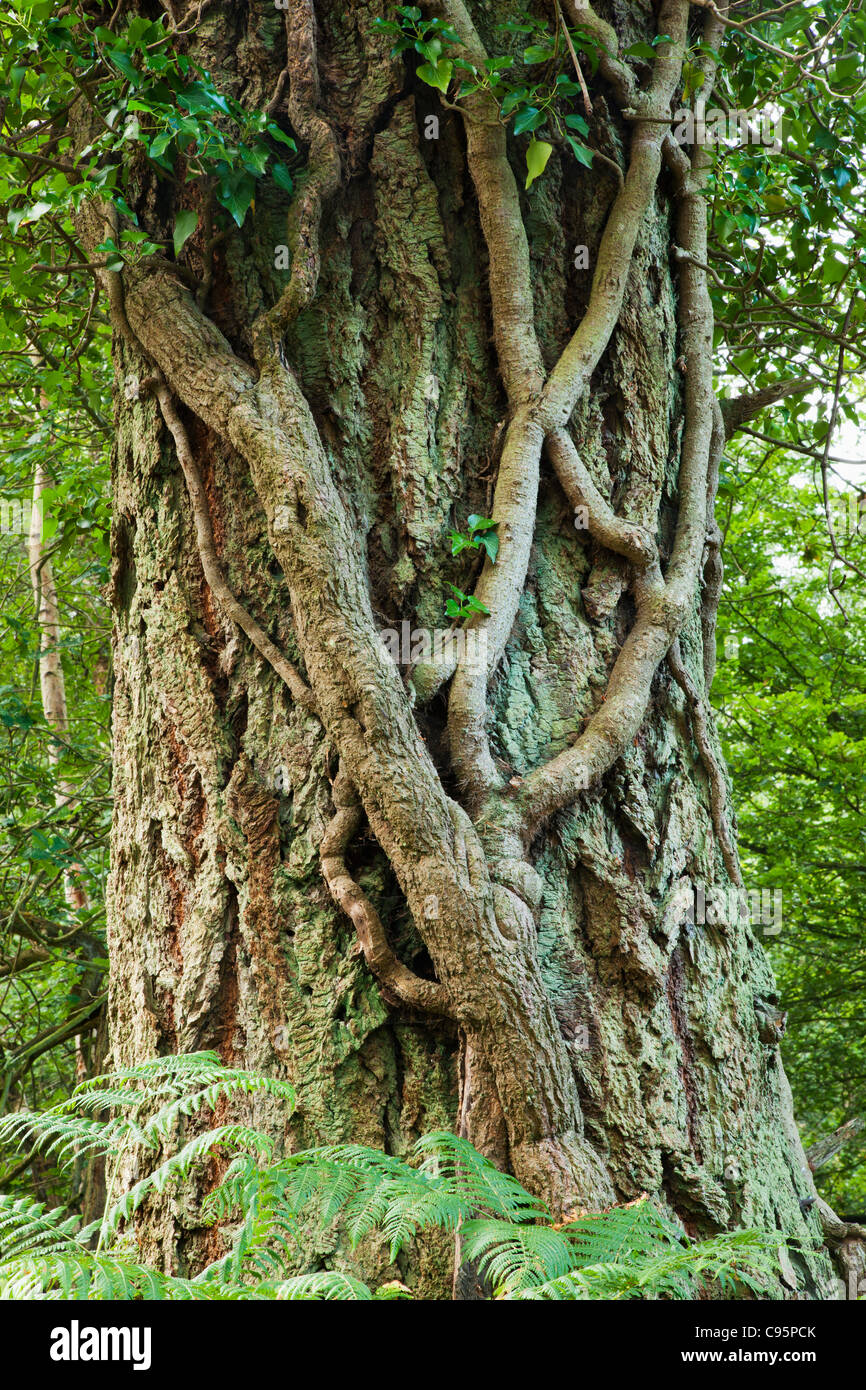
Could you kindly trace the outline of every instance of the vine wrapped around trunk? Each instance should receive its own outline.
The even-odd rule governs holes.
[[[778,1003],[763,949],[748,922],[697,922],[693,894],[742,887],[724,767],[709,707],[719,542],[712,511],[724,430],[713,392],[713,312],[707,285],[707,150],[677,146],[669,130],[687,55],[710,93],[725,11],[663,0],[652,32],[640,10],[612,27],[587,4],[564,2],[562,19],[599,45],[588,135],[601,158],[586,170],[550,144],[544,176],[519,187],[520,140],[508,135],[488,87],[440,104],[374,27],[380,6],[303,2],[280,11],[207,11],[175,41],[229,92],[292,130],[306,162],[293,200],[264,180],[244,226],[213,231],[212,188],[158,180],[148,162],[131,160],[123,198],[155,244],[169,241],[183,211],[199,219],[174,260],[160,253],[98,269],[114,324],[118,389],[112,601],[116,617],[115,810],[110,918],[114,1060],[216,1045],[227,1060],[286,1071],[301,1098],[295,1139],[350,1138],[397,1147],[439,1122],[459,1129],[560,1214],[656,1193],[697,1233],[751,1224],[803,1242],[790,1267],[812,1296],[835,1296],[817,1222],[799,1204],[814,1188],[798,1140],[777,1048],[760,1035],[760,1003]],[[475,599],[469,626],[484,642],[451,660],[397,664],[383,653],[382,629],[436,630],[450,583]],[[507,8],[446,0],[423,11],[451,26],[453,55],[480,72]],[[498,550],[476,572],[447,556],[446,532],[473,513],[495,522]],[[96,197],[77,211],[78,237],[93,262],[130,220]],[[642,70],[618,56],[621,41],[657,41]],[[408,1272],[424,1287],[447,1288],[444,1264]],[[77,112],[80,147],[93,137],[85,102]]]

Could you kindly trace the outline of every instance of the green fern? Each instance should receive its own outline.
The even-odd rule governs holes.
[[[214,1052],[159,1059],[83,1083],[66,1101],[44,1113],[18,1112],[0,1121],[0,1142],[28,1143],[69,1160],[95,1151],[120,1160],[124,1154],[152,1155],[149,1171],[128,1190],[108,1201],[102,1218],[81,1230],[76,1218],[23,1199],[0,1196],[0,1298],[99,1300],[269,1300],[364,1301],[412,1297],[396,1280],[374,1290],[342,1270],[300,1273],[311,1228],[325,1230],[338,1222],[352,1249],[374,1231],[386,1238],[392,1263],[410,1240],[433,1228],[460,1235],[462,1258],[477,1263],[496,1299],[694,1298],[701,1288],[714,1287],[727,1297],[746,1289],[766,1298],[779,1239],[745,1231],[694,1243],[648,1199],[555,1225],[545,1207],[512,1177],[497,1170],[465,1140],[445,1132],[427,1135],[403,1159],[355,1144],[323,1147],[275,1159],[273,1141],[253,1127],[239,1123],[219,1124],[184,1139],[185,1122],[214,1111],[222,1101],[263,1092],[292,1109],[295,1095],[287,1083],[223,1067]],[[131,1259],[118,1234],[149,1198],[187,1180],[217,1147],[233,1155],[222,1183],[201,1203],[201,1221],[234,1224],[232,1248],[190,1280],[162,1272]]]
[[[770,1237],[751,1230],[724,1234],[702,1242],[693,1242],[684,1237],[683,1243],[638,1253],[627,1251],[618,1261],[581,1266],[538,1285],[524,1287],[515,1295],[521,1299],[544,1300],[694,1299],[715,1285],[720,1296],[730,1298],[739,1297],[747,1290],[762,1300],[773,1297],[773,1276],[777,1261],[778,1236]]]
[[[62,1209],[45,1210],[45,1203],[36,1203],[25,1197],[16,1198],[0,1193],[0,1266],[25,1254],[29,1256],[41,1256],[68,1249],[74,1245],[74,1233],[79,1224],[77,1216],[66,1217]]]

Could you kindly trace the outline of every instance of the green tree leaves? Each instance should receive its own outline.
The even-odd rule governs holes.
[[[553,151],[553,147],[549,142],[533,139],[528,146],[526,154],[527,172],[525,186],[528,190],[533,181],[542,174]]]
[[[495,563],[499,548],[499,538],[494,532],[499,523],[492,519],[473,514],[467,518],[468,533],[451,531],[452,555],[456,556],[466,549],[484,549],[492,563]]]
[[[442,58],[432,62],[424,63],[418,67],[417,74],[426,83],[444,93],[448,90],[454,67],[453,63],[449,60]]]
[[[176,216],[173,237],[173,244],[175,256],[179,255],[185,243],[195,230],[198,224],[198,214],[190,210],[183,210]]]

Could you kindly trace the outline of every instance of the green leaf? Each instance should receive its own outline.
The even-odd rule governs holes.
[[[52,204],[41,200],[34,203],[27,211],[23,220],[28,223],[35,222],[52,210]]]
[[[244,175],[239,178],[233,174],[224,178],[218,193],[218,200],[230,213],[238,226],[242,226],[247,212],[255,192],[255,183],[251,175]]]
[[[178,257],[183,246],[195,230],[198,224],[198,214],[192,210],[185,209],[179,212],[175,220],[173,236],[174,255]]]
[[[428,85],[446,93],[450,82],[453,70],[453,63],[446,59],[439,59],[435,64],[427,63],[420,65],[417,70],[417,75]]]
[[[157,136],[151,141],[148,151],[149,155],[153,158],[161,157],[172,142],[174,138],[174,132],[168,131]]]
[[[529,89],[525,87],[510,91],[503,100],[501,106],[501,111],[503,116],[507,116],[527,98]]]
[[[480,543],[486,551],[491,563],[495,563],[499,550],[499,539],[495,532],[487,532],[479,537]]]
[[[535,107],[530,105],[522,108],[515,119],[513,127],[514,134],[518,135],[533,130],[544,121],[544,115]]]
[[[639,42],[632,45],[624,50],[624,56],[633,56],[653,62],[655,58],[655,52],[652,46],[643,42]]]
[[[133,85],[138,86],[141,81],[141,75],[135,67],[128,55],[117,49],[107,50],[107,57],[127,78]]]
[[[526,153],[527,175],[525,186],[528,189],[537,177],[543,173],[553,149],[549,142],[532,139]]]
[[[471,514],[467,519],[467,526],[471,532],[489,530],[498,526],[498,522],[491,518],[484,517],[476,514]]]
[[[553,46],[549,45],[532,45],[525,49],[523,55],[523,62],[528,65],[535,65],[549,61],[554,56],[554,51]]]
[[[848,266],[846,262],[837,259],[831,255],[824,261],[822,271],[822,278],[825,284],[836,284],[842,281],[845,277],[848,271]]]
[[[275,163],[271,169],[271,174],[275,183],[281,188],[290,193],[293,192],[294,184],[291,176],[286,166],[280,163]]]
[[[573,136],[566,135],[567,142],[578,162],[587,167],[591,166],[594,151],[578,142]]]
[[[468,596],[465,603],[464,607],[468,608],[471,612],[489,616],[491,611],[472,596]]]
[[[225,98],[212,87],[208,87],[196,81],[179,93],[177,102],[191,113],[198,114],[218,110],[224,114],[229,115],[229,108]]]
[[[285,145],[292,150],[297,150],[297,145],[293,138],[283,132],[275,122],[269,122],[266,128],[271,137],[277,141]]]

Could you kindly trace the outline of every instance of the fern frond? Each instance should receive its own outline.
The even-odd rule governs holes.
[[[291,1156],[282,1162],[284,1189],[281,1208],[288,1213],[307,1209],[315,1202],[318,1222],[325,1227],[342,1214],[353,1249],[372,1229],[381,1229],[389,1242],[393,1260],[404,1244],[422,1228],[436,1226],[454,1231],[461,1218],[472,1213],[467,1200],[450,1190],[447,1181],[435,1178],[431,1173],[411,1168],[404,1160],[359,1146],[331,1146]]]
[[[74,1255],[57,1254],[17,1259],[0,1267],[0,1300],[26,1301],[59,1299],[75,1301],[129,1301],[141,1299],[152,1301],[174,1301],[275,1298],[275,1291],[226,1284],[201,1286],[187,1279],[165,1274],[151,1267],[110,1255],[80,1251]]]
[[[151,1096],[164,1092],[178,1094],[186,1093],[193,1084],[201,1086],[220,1079],[227,1070],[216,1052],[205,1051],[197,1053],[170,1054],[149,1059],[132,1067],[101,1074],[78,1084],[66,1104],[71,1105],[77,1095],[111,1086],[141,1082]]]
[[[194,1166],[210,1155],[215,1148],[242,1148],[270,1157],[273,1152],[273,1141],[267,1136],[249,1126],[238,1124],[228,1124],[214,1128],[194,1137],[177,1153],[172,1155],[122,1195],[106,1213],[101,1224],[103,1236],[114,1231],[122,1220],[128,1220],[152,1192],[163,1193],[170,1183],[188,1177]]]
[[[214,1111],[220,1100],[227,1100],[238,1094],[251,1094],[262,1092],[284,1101],[294,1108],[295,1090],[286,1082],[241,1071],[225,1071],[221,1077],[199,1091],[178,1096],[164,1106],[148,1121],[143,1131],[146,1141],[153,1143],[169,1138],[179,1118],[197,1113],[204,1107]]]
[[[265,1279],[275,1276],[285,1277],[300,1248],[300,1233],[293,1215],[282,1207],[279,1192],[275,1192],[272,1185],[266,1184],[245,1203],[243,1222],[235,1236],[231,1251],[211,1264],[196,1277],[196,1282],[241,1283],[251,1279]]]
[[[373,1295],[367,1285],[344,1273],[336,1271],[319,1271],[314,1273],[295,1276],[282,1282],[277,1289],[276,1296],[280,1301],[300,1300],[319,1301],[372,1301]]]
[[[652,1201],[644,1197],[620,1207],[614,1207],[605,1212],[581,1217],[564,1225],[560,1228],[572,1243],[574,1266],[614,1263],[623,1257],[647,1253],[661,1246],[678,1245],[685,1239],[684,1232],[658,1209]]]
[[[18,1148],[26,1141],[29,1147],[35,1147],[48,1155],[54,1154],[62,1164],[67,1164],[75,1158],[89,1154],[109,1155],[117,1151],[119,1141],[130,1129],[129,1123],[116,1120],[101,1121],[60,1112],[60,1107],[42,1113],[27,1111],[16,1112],[0,1119],[0,1145],[15,1143]]]
[[[655,1299],[692,1300],[715,1283],[722,1297],[738,1297],[747,1289],[761,1299],[772,1297],[772,1277],[778,1262],[776,1256],[778,1237],[769,1237],[753,1230],[721,1234],[707,1241],[657,1247],[637,1255],[623,1254],[618,1261],[582,1266],[544,1284],[517,1290],[506,1296],[524,1300],[596,1300]]]
[[[648,1198],[555,1226],[545,1206],[462,1139],[444,1131],[424,1137],[404,1159],[359,1145],[331,1145],[274,1160],[274,1142],[252,1126],[236,1123],[210,1127],[167,1155],[88,1227],[80,1230],[77,1219],[24,1198],[0,1197],[0,1297],[23,1299],[148,1299],[363,1300],[411,1297],[411,1291],[395,1280],[375,1292],[343,1271],[294,1274],[309,1229],[326,1230],[339,1218],[353,1248],[374,1229],[387,1238],[392,1262],[410,1239],[431,1228],[462,1233],[462,1258],[477,1262],[500,1299],[694,1298],[706,1287],[732,1298],[747,1289],[759,1297],[774,1296],[773,1268],[780,1238],[743,1230],[695,1243]],[[0,1141],[27,1139],[61,1156],[132,1149],[157,1155],[178,1141],[186,1120],[237,1096],[268,1095],[294,1106],[294,1092],[287,1083],[224,1067],[213,1052],[161,1058],[85,1082],[64,1102],[41,1115],[20,1111],[0,1120]],[[122,1222],[130,1219],[148,1197],[185,1178],[218,1147],[233,1155],[222,1183],[201,1205],[202,1220],[211,1222],[239,1217],[229,1251],[191,1280],[164,1274],[105,1246]]]
[[[467,1140],[448,1132],[437,1132],[421,1138],[414,1147],[413,1157],[421,1160],[420,1170],[436,1178],[438,1187],[465,1201],[468,1210],[518,1222],[532,1222],[550,1218],[545,1204],[527,1192],[515,1178],[501,1172],[478,1152]]]
[[[482,1274],[489,1279],[498,1297],[509,1296],[556,1279],[573,1269],[573,1252],[570,1242],[560,1231],[548,1225],[515,1224],[502,1219],[469,1220],[461,1229],[464,1261],[477,1261]]]
[[[46,1210],[45,1204],[33,1201],[27,1197],[16,1198],[6,1194],[0,1194],[0,1266],[26,1252],[42,1254],[72,1248],[76,1244],[75,1235],[79,1222],[78,1216],[67,1216],[62,1208]]]

